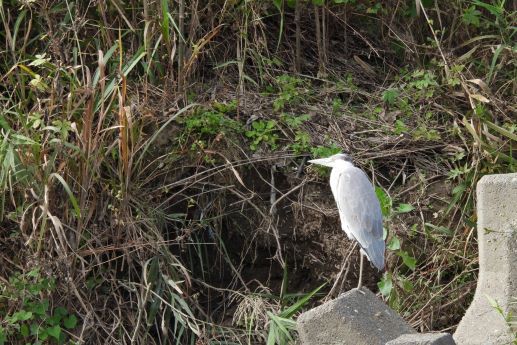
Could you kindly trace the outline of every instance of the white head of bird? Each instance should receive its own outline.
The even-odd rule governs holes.
[[[361,248],[361,261],[358,288],[362,283],[362,278],[363,254],[365,254],[370,261],[377,269],[382,270],[385,264],[384,257],[385,249],[385,245],[383,237],[382,214],[379,201],[376,196],[375,189],[366,174],[360,169],[353,165],[351,159],[347,154],[340,153],[329,157],[319,159],[309,160],[310,163],[331,167],[332,169],[330,176],[330,185],[339,213],[342,229],[350,239],[358,242]]]
[[[352,160],[350,156],[346,154],[342,153],[339,153],[326,158],[315,159],[307,161],[312,164],[316,164],[333,168],[340,164],[340,162],[347,162],[352,163]]]

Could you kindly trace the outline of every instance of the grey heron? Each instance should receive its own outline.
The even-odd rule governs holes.
[[[310,163],[331,167],[330,186],[338,209],[342,229],[351,240],[356,240],[360,246],[360,267],[358,289],[362,287],[363,255],[366,255],[370,262],[379,270],[383,270],[385,265],[384,257],[385,245],[383,238],[383,229],[381,208],[373,186],[365,173],[360,169],[354,166],[348,154],[339,153],[327,158],[309,160]]]

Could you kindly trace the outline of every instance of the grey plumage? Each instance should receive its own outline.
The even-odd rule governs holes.
[[[342,154],[338,154],[327,158],[312,160],[311,163],[332,167],[330,179],[330,184],[334,198],[336,202],[339,213],[342,228],[350,239],[356,240],[360,245],[362,250],[377,269],[382,270],[385,264],[384,260],[385,246],[383,237],[382,214],[380,204],[376,196],[374,188],[367,176],[362,170],[354,166],[347,155]]]

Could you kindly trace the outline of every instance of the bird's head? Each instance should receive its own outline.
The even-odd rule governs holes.
[[[334,167],[339,161],[343,161],[352,162],[352,160],[350,156],[346,154],[342,153],[339,153],[326,158],[315,159],[307,161],[309,162],[309,163],[321,165],[329,167]]]

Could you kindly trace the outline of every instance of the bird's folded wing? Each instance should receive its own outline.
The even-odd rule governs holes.
[[[339,177],[335,189],[335,196],[343,228],[347,233],[351,233],[361,246],[367,253],[371,261],[375,261],[379,262],[380,258],[373,258],[381,253],[372,253],[372,250],[379,251],[374,249],[382,249],[382,258],[384,254],[384,247],[381,208],[372,185],[365,173],[358,168],[354,167],[342,172]]]

